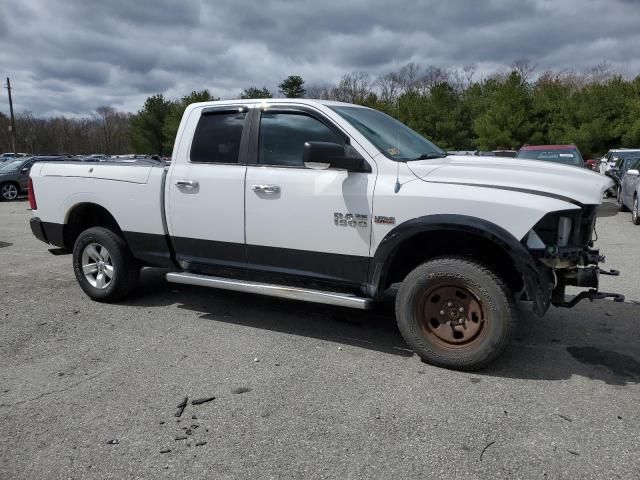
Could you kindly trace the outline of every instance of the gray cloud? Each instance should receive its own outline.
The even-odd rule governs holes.
[[[413,61],[422,66],[452,67],[476,63],[481,74],[506,67],[518,58],[528,57],[542,69],[586,69],[604,61],[628,75],[640,74],[639,33],[640,3],[628,0],[462,0],[458,1],[426,0],[295,0],[264,0],[260,2],[188,0],[68,0],[62,3],[43,0],[0,3],[0,77],[12,77],[16,109],[42,115],[67,114],[84,116],[103,103],[128,111],[137,111],[147,96],[159,92],[174,98],[203,87],[222,98],[236,96],[242,88],[253,85],[266,86],[275,91],[279,82],[289,74],[300,74],[310,83],[336,82],[345,72],[366,71],[375,76]],[[5,94],[0,97],[0,111],[7,111]]]

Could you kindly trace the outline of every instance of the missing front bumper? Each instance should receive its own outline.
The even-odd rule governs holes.
[[[621,294],[615,293],[599,292],[594,289],[589,289],[591,290],[581,292],[569,301],[556,302],[552,302],[556,307],[560,307],[571,308],[581,301],[587,299],[592,302],[592,301],[597,300],[608,298],[613,298],[614,302],[625,302],[625,296]]]
[[[602,270],[598,266],[580,267],[570,274],[560,277],[558,283],[554,289],[552,295],[552,304],[557,307],[571,308],[584,299],[591,301],[609,298],[613,298],[614,302],[624,302],[625,296],[618,293],[598,292],[599,274],[614,276],[619,276],[620,272],[616,270]],[[567,285],[571,286],[586,287],[594,287],[580,293],[567,302],[565,291]]]

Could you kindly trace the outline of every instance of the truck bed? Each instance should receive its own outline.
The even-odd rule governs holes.
[[[34,210],[34,217],[46,219],[45,227],[52,231],[61,230],[67,222],[69,214],[77,207],[83,204],[94,204],[106,209],[117,222],[135,255],[139,245],[144,245],[145,237],[157,238],[166,234],[163,212],[163,188],[166,171],[164,165],[148,162],[124,163],[90,163],[66,162],[48,163],[44,162],[35,165],[30,173],[37,202],[37,210]]]

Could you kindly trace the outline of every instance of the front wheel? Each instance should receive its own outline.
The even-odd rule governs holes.
[[[424,263],[409,273],[402,283],[396,298],[396,316],[399,328],[405,340],[423,360],[434,365],[460,370],[477,370],[487,365],[500,355],[507,345],[515,329],[516,321],[516,311],[513,296],[502,280],[485,267],[471,260],[458,257],[442,257]]]
[[[634,198],[633,204],[632,215],[632,220],[633,224],[638,225],[640,225],[640,219],[639,204],[638,197],[637,194]]]
[[[123,239],[111,230],[101,227],[92,227],[82,232],[76,240],[73,251],[73,265],[76,278],[83,291],[91,298],[97,301],[108,302],[120,299],[131,293],[138,281],[140,269]]]

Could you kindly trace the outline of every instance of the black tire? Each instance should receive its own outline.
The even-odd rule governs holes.
[[[634,196],[632,215],[632,223],[635,225],[640,225],[640,209],[638,195]]]
[[[20,188],[18,184],[14,182],[6,182],[1,184],[0,185],[0,201],[12,201],[16,199],[20,193]]]
[[[76,240],[73,250],[73,267],[76,278],[83,291],[94,300],[102,302],[112,302],[123,298],[131,293],[135,288],[139,279],[140,267],[132,256],[126,244],[122,238],[111,230],[101,227],[92,227],[82,232]],[[99,286],[97,280],[93,286],[83,268],[83,255],[90,256],[89,251],[101,251],[98,247],[106,248],[110,263],[105,267],[103,260],[103,269],[112,266],[111,277],[106,285]],[[99,274],[96,272],[96,281]],[[107,278],[104,272],[103,279]]]
[[[440,257],[420,265],[407,275],[402,283],[396,298],[396,317],[399,328],[405,340],[424,361],[431,364],[452,369],[471,371],[485,367],[501,354],[509,342],[516,328],[517,317],[514,297],[503,281],[487,268],[469,259],[458,257]],[[453,320],[451,314],[460,316]],[[442,339],[448,336],[453,338]]]

